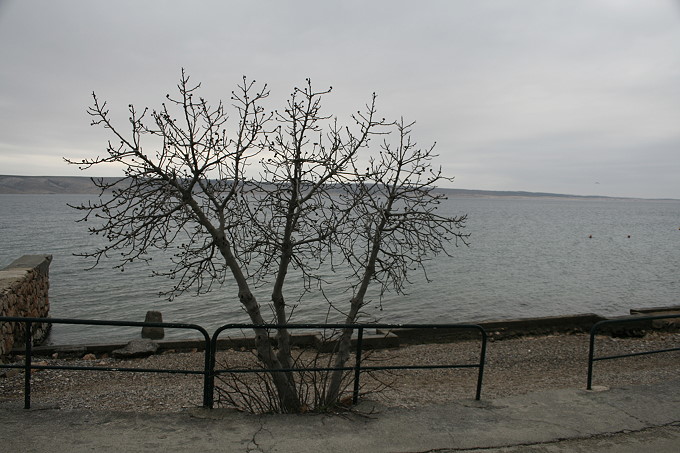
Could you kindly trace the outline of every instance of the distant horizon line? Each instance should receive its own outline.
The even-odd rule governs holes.
[[[18,175],[0,174],[0,194],[82,194],[93,193],[91,179],[121,179],[123,176],[95,176],[51,175]],[[597,195],[580,195],[541,191],[539,192],[522,190],[470,189],[443,187],[437,186],[437,190],[468,196],[491,196],[535,198],[570,198],[593,199],[607,199],[665,201],[680,201],[678,198],[666,197],[644,197]],[[16,187],[13,191],[3,179],[7,178],[40,179],[46,180],[42,186],[24,187]],[[59,179],[64,180],[81,181],[79,185],[59,184]]]

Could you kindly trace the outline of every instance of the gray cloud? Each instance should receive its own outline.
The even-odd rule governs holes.
[[[415,135],[423,146],[436,141],[442,165],[461,188],[538,191],[648,197],[680,197],[678,146],[680,142],[680,9],[671,1],[463,1],[355,1],[333,2],[291,1],[228,2],[216,1],[173,2],[163,1],[24,1],[1,1],[0,7],[0,173],[29,174],[75,174],[77,170],[62,164],[61,157],[101,152],[108,137],[103,130],[91,128],[85,111],[94,89],[124,122],[126,104],[157,106],[175,85],[182,66],[203,86],[203,94],[210,99],[224,99],[244,74],[270,84],[273,104],[280,103],[294,86],[310,76],[318,87],[334,86],[334,92],[325,105],[342,119],[365,103],[374,91],[379,95],[380,114],[389,118],[405,117],[417,121]]]

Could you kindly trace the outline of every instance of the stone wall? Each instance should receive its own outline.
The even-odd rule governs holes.
[[[52,260],[52,255],[25,255],[13,262],[8,266],[0,271],[0,316],[25,317],[49,317],[49,300],[48,296],[49,282],[49,267]],[[15,345],[25,344],[25,323],[0,323],[0,356],[7,354]],[[51,324],[44,323],[33,325],[33,344],[37,345],[42,343],[47,337]]]

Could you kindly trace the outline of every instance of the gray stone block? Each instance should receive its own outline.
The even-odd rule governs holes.
[[[164,327],[150,327],[144,326],[141,333],[142,338],[155,339],[160,339],[164,338]],[[160,311],[147,311],[145,319],[145,322],[156,323],[163,323],[162,314]]]
[[[115,350],[112,353],[113,357],[118,358],[140,358],[152,355],[158,350],[158,344],[150,339],[136,339],[129,342],[124,348]]]

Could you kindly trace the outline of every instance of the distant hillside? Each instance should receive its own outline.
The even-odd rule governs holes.
[[[0,175],[0,194],[99,194],[98,190],[89,177],[45,176],[26,176]],[[495,191],[441,188],[437,190],[453,196],[480,197],[507,197],[536,198],[540,197],[589,199],[594,198],[613,198],[600,196],[583,196],[535,192],[511,191]],[[114,182],[117,178],[103,178]]]
[[[503,197],[526,198],[567,198],[590,199],[600,199],[617,198],[615,197],[611,197],[592,195],[593,196],[574,195],[539,192],[513,191],[501,191],[479,190],[457,189],[440,188],[438,190],[452,196],[483,197]]]
[[[86,177],[43,176],[22,176],[0,175],[0,194],[98,194],[98,190],[92,182],[90,178]]]

